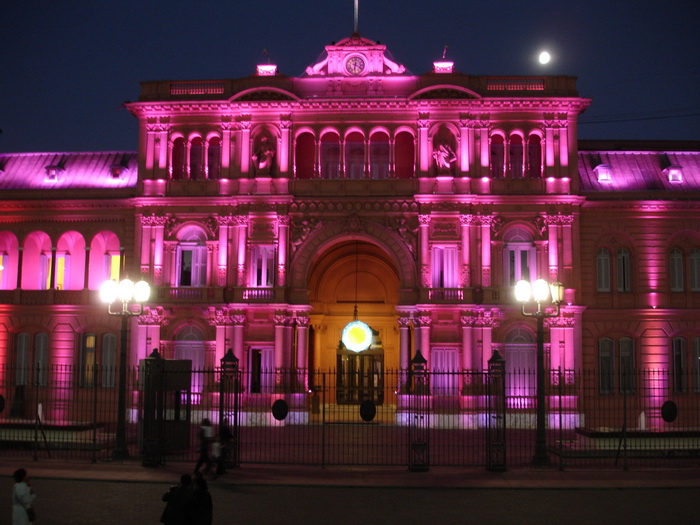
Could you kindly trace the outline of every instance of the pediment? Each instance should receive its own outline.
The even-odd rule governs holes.
[[[310,77],[325,76],[334,76],[357,77],[372,75],[398,75],[406,72],[406,68],[393,60],[385,45],[377,43],[355,34],[353,36],[332,44],[325,47],[325,53],[318,62],[306,68],[305,74]]]

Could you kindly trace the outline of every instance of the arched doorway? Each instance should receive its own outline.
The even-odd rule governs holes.
[[[309,279],[309,295],[312,312],[311,317],[315,335],[312,368],[323,370],[336,370],[338,395],[335,400],[339,403],[359,403],[368,399],[377,402],[384,402],[384,386],[386,370],[399,368],[399,346],[396,316],[396,305],[398,301],[399,279],[397,270],[388,254],[378,246],[365,240],[355,239],[345,239],[325,249],[314,261]],[[368,324],[372,329],[374,335],[372,345],[367,350],[357,353],[347,350],[340,340],[343,327],[354,318],[354,307],[356,303],[358,308],[358,319]]]

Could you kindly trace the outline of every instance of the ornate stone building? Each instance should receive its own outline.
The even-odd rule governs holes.
[[[154,290],[143,314],[131,321],[128,363],[134,366],[156,347],[165,358],[191,359],[194,368],[215,367],[230,347],[246,372],[246,395],[312,391],[316,369],[338,369],[339,404],[370,399],[393,406],[397,400],[383,395],[386,370],[406,370],[419,348],[431,371],[483,370],[496,349],[505,357],[508,371],[535,368],[535,323],[522,316],[511,291],[516,280],[542,278],[566,285],[560,316],[547,322],[546,367],[570,371],[586,367],[599,375],[600,394],[614,396],[632,385],[622,382],[622,371],[651,368],[667,370],[670,383],[653,387],[665,392],[700,392],[700,244],[698,144],[591,144],[577,141],[577,119],[591,101],[579,96],[572,76],[493,77],[462,74],[448,61],[435,62],[431,72],[415,76],[393,60],[385,46],[355,35],[325,47],[325,54],[300,77],[287,77],[268,64],[244,79],[143,83],[139,100],[127,105],[139,125],[138,153],[0,154],[0,365],[21,384],[36,380],[46,364],[75,364],[74,386],[91,384],[89,366],[96,362],[110,369],[102,386],[113,387],[119,324],[96,299],[101,281],[123,277],[148,280]],[[373,329],[372,346],[359,353],[340,343],[342,328],[353,319],[356,306],[359,318]],[[509,406],[531,408],[533,391],[530,375],[508,382]],[[463,386],[449,374],[432,383],[433,395],[460,399]],[[574,396],[566,408],[576,422],[581,411]],[[658,407],[648,406],[650,425]]]

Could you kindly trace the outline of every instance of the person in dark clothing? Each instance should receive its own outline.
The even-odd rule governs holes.
[[[211,496],[208,490],[208,486],[206,480],[200,475],[196,475],[193,483],[192,500],[192,525],[211,525],[213,520],[213,504]]]
[[[204,472],[205,474],[209,472],[212,464],[210,453],[210,446],[213,436],[213,431],[210,420],[207,418],[203,418],[199,431],[199,456],[194,470],[194,474],[198,474],[201,467],[206,464]]]
[[[191,476],[187,474],[183,474],[180,479],[180,483],[170,488],[162,497],[162,501],[166,502],[166,506],[161,516],[160,521],[166,525],[190,525],[191,521],[193,500],[192,493],[192,480]]]

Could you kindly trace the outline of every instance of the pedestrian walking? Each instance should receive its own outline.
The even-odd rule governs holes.
[[[194,473],[198,474],[202,466],[206,464],[206,467],[204,471],[205,474],[209,472],[212,463],[210,453],[210,446],[213,436],[213,431],[210,420],[207,418],[203,418],[199,431],[199,455],[198,460],[195,466]]]
[[[166,502],[165,508],[161,516],[160,521],[166,525],[189,525],[192,523],[193,509],[192,484],[192,477],[188,474],[183,474],[180,479],[180,483],[171,487],[162,497],[162,501]]]
[[[15,482],[13,488],[12,521],[12,525],[27,525],[35,520],[35,516],[33,506],[33,502],[36,496],[32,490],[26,470],[21,468],[12,473]]]
[[[207,481],[200,475],[196,475],[193,484],[193,500],[192,525],[212,525],[213,517],[213,502],[209,491]]]

